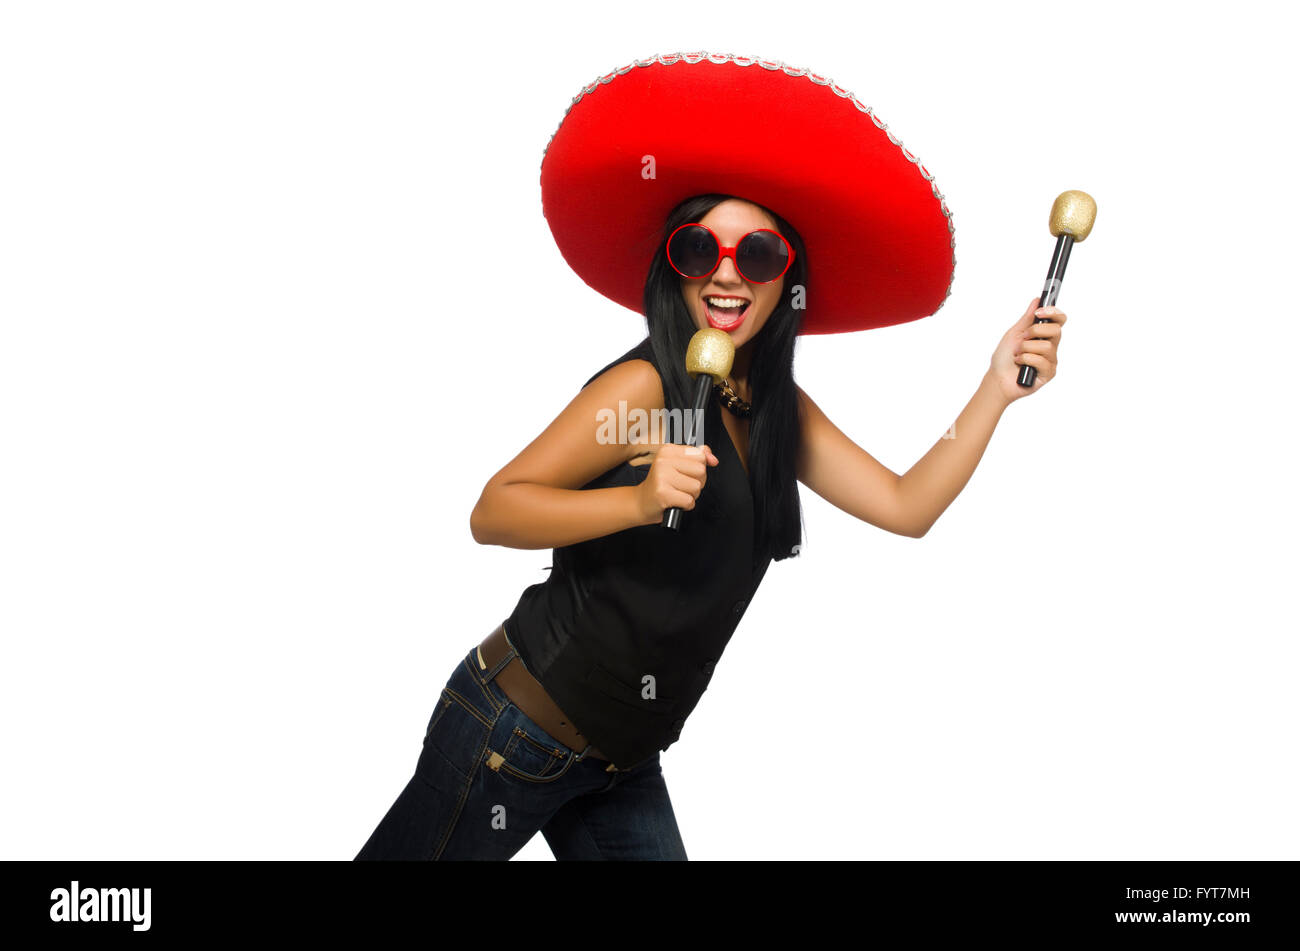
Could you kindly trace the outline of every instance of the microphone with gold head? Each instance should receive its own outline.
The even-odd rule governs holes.
[[[685,445],[698,447],[703,444],[704,415],[715,383],[722,383],[731,372],[735,351],[734,345],[728,333],[711,327],[698,330],[689,342],[686,358],[686,370],[696,381],[693,404],[686,422]],[[683,511],[679,506],[665,509],[662,523],[665,528],[679,530]]]

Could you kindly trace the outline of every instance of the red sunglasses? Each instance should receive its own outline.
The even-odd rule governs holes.
[[[708,277],[717,269],[724,257],[731,257],[737,270],[746,281],[757,284],[771,283],[785,274],[794,258],[794,250],[782,235],[770,229],[759,229],[744,235],[735,247],[722,247],[717,237],[709,228],[698,223],[687,223],[676,229],[667,240],[667,254],[670,265],[682,276],[691,279]]]

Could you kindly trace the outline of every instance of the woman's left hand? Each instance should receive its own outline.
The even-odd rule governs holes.
[[[988,375],[1008,403],[1036,392],[1056,375],[1058,346],[1066,314],[1054,306],[1039,308],[1039,297],[1035,295],[1024,313],[1003,337],[992,357]],[[1023,364],[1033,366],[1036,371],[1036,379],[1032,387],[1022,387],[1017,381]],[[1039,316],[1051,318],[1052,323],[1034,323]]]

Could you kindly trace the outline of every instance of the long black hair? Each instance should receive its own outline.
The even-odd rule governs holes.
[[[750,422],[748,467],[754,504],[756,552],[778,561],[798,554],[802,536],[802,515],[796,479],[796,462],[799,443],[798,405],[793,376],[794,347],[803,316],[802,302],[806,294],[808,263],[802,239],[789,224],[770,210],[763,208],[794,250],[794,260],[785,275],[782,298],[756,337],[748,343],[752,350],[749,372],[752,412]],[[685,199],[669,213],[645,283],[643,303],[650,343],[663,378],[666,408],[690,408],[694,386],[685,369],[685,355],[690,341],[697,329],[682,297],[679,274],[667,262],[666,239],[682,224],[700,221],[711,209],[735,196],[709,193]]]

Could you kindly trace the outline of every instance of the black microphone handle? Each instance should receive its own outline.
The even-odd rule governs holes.
[[[1040,298],[1039,307],[1055,305],[1064,276],[1074,238],[1067,233],[1059,236],[1044,288]],[[1033,366],[1026,364],[1021,366],[1017,382],[1024,387],[1031,387],[1035,384],[1037,370]],[[1037,317],[1033,323],[1053,323],[1048,317]]]
[[[1057,248],[1052,254],[1052,265],[1049,266],[1047,283],[1043,284],[1043,292],[1039,299],[1039,307],[1053,307],[1061,290],[1061,282],[1065,280],[1065,266],[1070,260],[1070,248],[1074,248],[1074,235],[1063,234],[1057,236]],[[1035,379],[1039,378],[1039,370],[1034,366],[1021,363],[1021,374],[1014,381],[1025,387],[1034,386]],[[1034,317],[1034,323],[1052,323],[1052,317]],[[1044,340],[1043,336],[1034,336],[1033,340]]]
[[[685,445],[700,447],[703,441],[704,414],[713,388],[713,379],[709,373],[704,372],[696,375],[696,385],[693,410],[690,420],[691,424],[687,429]],[[672,506],[664,511],[662,523],[663,527],[678,531],[684,509]]]

